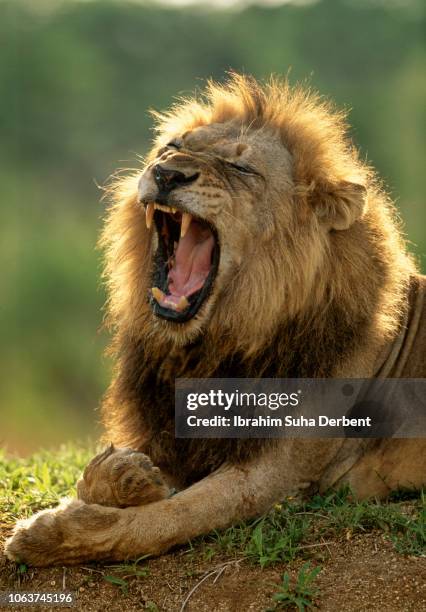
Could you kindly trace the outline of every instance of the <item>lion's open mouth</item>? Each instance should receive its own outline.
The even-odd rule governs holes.
[[[158,247],[154,257],[153,285],[151,291],[151,304],[155,315],[176,322],[184,322],[194,317],[210,293],[217,272],[219,260],[219,245],[215,229],[205,221],[175,208],[150,202],[146,207],[147,227],[151,226],[153,219],[158,236]]]

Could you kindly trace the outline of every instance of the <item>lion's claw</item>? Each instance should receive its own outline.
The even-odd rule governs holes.
[[[88,503],[92,503],[121,508],[142,505],[163,499],[169,496],[170,490],[162,478],[159,468],[154,467],[148,456],[130,449],[115,449],[112,444],[102,453],[96,456],[87,466],[82,477],[77,484],[78,498]]]

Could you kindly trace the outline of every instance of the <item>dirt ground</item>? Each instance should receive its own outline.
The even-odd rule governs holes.
[[[43,590],[58,591],[64,589],[75,592],[77,603],[73,609],[91,612],[141,610],[179,612],[187,598],[184,610],[188,612],[205,612],[213,610],[219,612],[262,612],[273,608],[272,596],[284,570],[295,576],[303,562],[298,561],[288,565],[282,563],[263,569],[244,560],[240,561],[216,555],[209,561],[205,561],[196,549],[188,553],[187,549],[181,549],[165,556],[147,561],[143,566],[149,569],[148,576],[127,578],[128,590],[125,594],[120,587],[106,581],[104,575],[116,574],[115,569],[96,564],[70,568],[29,569],[27,573],[20,575],[15,565],[10,563],[0,551],[0,590]],[[418,612],[426,609],[426,558],[400,556],[382,534],[373,532],[349,539],[321,544],[320,550],[322,570],[315,583],[320,591],[315,603],[320,610],[334,612],[376,611],[385,612]],[[24,608],[26,610],[49,610],[54,608],[40,606]],[[0,538],[1,548],[7,532],[3,531]]]

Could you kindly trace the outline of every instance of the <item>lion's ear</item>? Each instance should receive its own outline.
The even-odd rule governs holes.
[[[322,222],[326,224],[330,229],[341,230],[346,230],[358,219],[364,214],[366,207],[366,188],[362,185],[346,181],[342,181],[337,184],[324,186],[320,188],[315,189],[312,194],[312,203],[316,213]]]

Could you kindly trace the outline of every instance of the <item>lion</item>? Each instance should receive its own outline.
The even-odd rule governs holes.
[[[109,190],[112,199],[101,241],[106,254],[109,323],[114,333],[112,349],[116,359],[116,373],[103,405],[105,437],[112,444],[89,464],[77,486],[78,497],[19,522],[6,545],[7,557],[34,565],[73,564],[90,560],[123,559],[146,554],[157,555],[192,538],[259,515],[290,494],[325,490],[347,484],[358,498],[383,497],[398,487],[420,488],[426,481],[426,439],[177,439],[174,435],[174,379],[198,377],[417,378],[425,376],[425,284],[406,248],[393,207],[373,169],[364,163],[351,143],[344,114],[311,90],[274,78],[262,85],[250,77],[233,73],[224,84],[209,83],[202,98],[181,100],[166,113],[157,115],[157,137],[143,167],[114,181]]]

